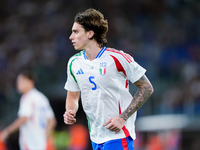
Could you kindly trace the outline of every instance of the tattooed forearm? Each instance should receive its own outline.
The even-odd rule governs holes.
[[[135,84],[138,88],[138,90],[134,96],[132,101],[125,111],[119,116],[119,117],[124,119],[125,121],[136,111],[143,105],[153,92],[153,88],[150,82],[146,76],[145,75],[143,76],[136,82],[135,83]]]

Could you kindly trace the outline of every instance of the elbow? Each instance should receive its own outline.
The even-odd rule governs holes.
[[[153,86],[151,84],[150,93],[153,94],[154,90]]]
[[[54,117],[53,122],[53,127],[55,128],[57,125],[57,121]]]
[[[153,94],[154,90],[153,86],[150,84],[149,84],[145,87],[146,95],[148,98]]]
[[[154,90],[153,86],[152,85],[151,83],[148,88],[148,90],[151,96],[153,94]]]
[[[49,120],[49,124],[50,124],[52,130],[54,130],[57,124],[57,120],[54,118],[53,118]]]

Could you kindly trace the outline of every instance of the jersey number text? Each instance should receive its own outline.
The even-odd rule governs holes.
[[[91,89],[94,90],[98,89],[97,88],[97,87],[94,81],[91,80],[95,78],[94,76],[90,76],[89,79],[90,83],[91,83],[95,86]]]

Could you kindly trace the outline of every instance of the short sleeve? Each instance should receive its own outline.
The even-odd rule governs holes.
[[[127,77],[132,83],[135,83],[137,81],[145,74],[146,70],[135,61],[131,55],[130,57],[130,55],[123,52],[121,52],[123,57],[119,57],[121,58],[120,61],[121,62],[123,67],[124,67]]]
[[[47,102],[46,111],[47,109],[47,114],[46,114],[48,119],[51,119],[55,117],[54,113],[49,103],[50,102]]]
[[[69,91],[80,91],[77,81],[73,72],[73,66],[74,62],[76,59],[75,57],[74,59],[70,59],[68,63],[67,70],[67,80],[65,84],[64,88]]]
[[[31,100],[29,99],[28,95],[26,96],[22,96],[20,100],[20,104],[18,112],[18,117],[27,117],[28,118],[32,115],[33,111],[33,107],[31,106],[34,104],[31,104]]]
[[[130,63],[129,66],[131,68],[126,71],[127,73],[128,79],[133,83],[137,81],[145,74],[146,70],[147,69],[145,69],[136,62],[134,61]]]

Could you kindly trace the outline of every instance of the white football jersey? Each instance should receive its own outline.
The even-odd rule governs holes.
[[[23,94],[20,100],[20,105],[18,113],[19,118],[20,117],[27,117],[28,119],[26,123],[21,126],[20,127],[20,132],[19,141],[20,149],[25,150],[46,150],[46,130],[47,124],[49,119],[54,118],[54,114],[52,109],[46,96],[34,88],[26,94]]]
[[[90,61],[86,56],[83,50],[69,59],[67,73],[68,74],[67,81],[65,85],[65,89],[69,91],[81,91],[81,101],[88,120],[88,125],[90,133],[90,137],[93,142],[98,143],[103,143],[110,140],[124,138],[130,135],[135,140],[135,125],[136,113],[129,117],[129,118],[125,123],[125,125],[121,131],[117,133],[109,131],[106,127],[102,125],[111,118],[118,116],[128,107],[131,102],[133,98],[129,91],[128,86],[128,79],[133,83],[138,80],[145,74],[146,70],[136,63],[132,57],[124,52],[109,48],[103,47],[99,53],[94,60]]]

